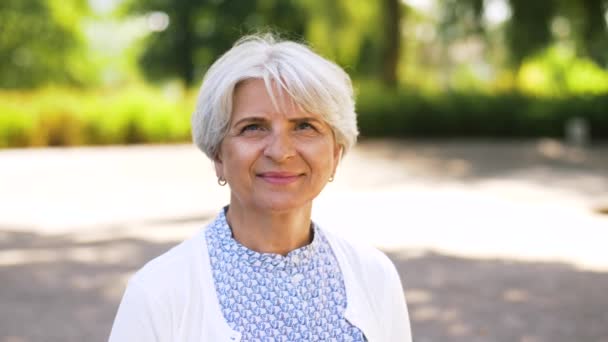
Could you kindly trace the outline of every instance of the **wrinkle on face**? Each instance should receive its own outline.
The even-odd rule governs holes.
[[[319,114],[305,112],[284,91],[280,92],[278,111],[267,91],[263,81],[255,79],[243,82],[236,88],[232,115],[228,132],[221,144],[219,155],[215,163],[217,175],[225,178],[229,183],[233,197],[250,206],[256,206],[285,209],[309,204],[318,195],[334,172],[339,159],[340,149],[335,140],[334,132]],[[281,185],[269,184],[259,175],[266,172],[283,172],[301,174],[302,178],[295,182]]]

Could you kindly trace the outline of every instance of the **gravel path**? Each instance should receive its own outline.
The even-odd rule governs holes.
[[[325,227],[371,243],[386,251],[400,271],[409,303],[415,341],[608,342],[608,216],[599,214],[608,204],[608,145],[599,145],[586,150],[570,149],[553,140],[516,142],[460,141],[446,142],[396,141],[364,141],[347,157],[332,182],[316,202],[313,217]],[[134,270],[202,227],[227,200],[227,190],[216,185],[211,164],[189,145],[96,148],[5,150],[0,152],[0,341],[106,341],[125,282]]]

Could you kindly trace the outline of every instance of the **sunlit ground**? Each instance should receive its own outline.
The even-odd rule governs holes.
[[[399,269],[406,291],[416,341],[583,341],[608,341],[608,248],[608,215],[602,214],[608,207],[608,145],[597,145],[584,149],[568,147],[552,140],[519,142],[459,141],[448,142],[392,141],[364,141],[346,157],[336,177],[317,201],[313,215],[322,226],[354,239],[369,242],[386,251]],[[15,150],[0,150],[0,341],[74,341],[106,339],[126,280],[137,268],[205,225],[227,201],[227,189],[218,186],[210,162],[191,146],[166,146]]]

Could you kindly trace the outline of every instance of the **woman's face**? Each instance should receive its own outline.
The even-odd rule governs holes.
[[[294,104],[288,96],[282,96],[282,92],[276,90],[279,111],[275,108],[265,87],[263,80],[256,79],[246,81],[240,84],[235,91],[231,121],[228,131],[220,146],[220,151],[215,163],[217,175],[225,178],[231,187],[231,204],[251,209],[271,211],[283,211],[300,208],[311,204],[312,199],[318,195],[334,172],[339,161],[340,149],[336,143],[332,129],[324,122],[319,114],[307,113]]]

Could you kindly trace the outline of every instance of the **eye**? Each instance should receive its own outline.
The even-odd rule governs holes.
[[[259,124],[255,124],[249,124],[245,126],[241,129],[241,133],[244,133],[250,131],[257,131],[262,129],[262,126]]]
[[[315,129],[315,127],[311,124],[308,122],[301,122],[296,125],[296,129],[300,130]]]

